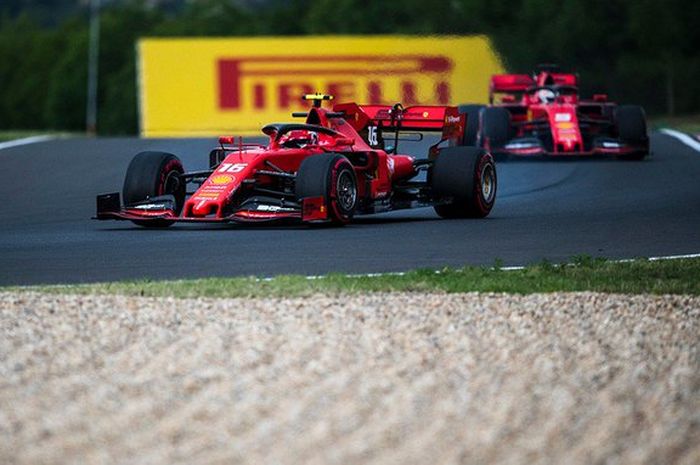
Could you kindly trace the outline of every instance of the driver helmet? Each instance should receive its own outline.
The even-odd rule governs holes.
[[[541,103],[551,103],[555,101],[556,99],[556,94],[554,90],[547,88],[543,89],[541,89],[537,92],[537,96]]]
[[[280,145],[290,148],[302,148],[308,145],[318,145],[319,140],[318,135],[315,131],[303,130],[291,130],[280,139]]]

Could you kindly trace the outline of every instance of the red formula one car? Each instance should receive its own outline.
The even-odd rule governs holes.
[[[322,100],[331,100],[330,96],[315,94],[303,97],[314,102],[308,112],[293,114],[306,119],[305,123],[280,123],[267,125],[261,129],[269,138],[267,145],[237,143],[234,137],[219,137],[220,146],[209,153],[210,169],[185,173],[181,162],[175,155],[159,152],[143,152],[136,155],[129,165],[123,187],[123,206],[118,192],[97,196],[97,220],[130,220],[141,226],[162,227],[178,222],[254,222],[291,219],[309,223],[346,224],[356,215],[376,213],[399,209],[432,206],[440,216],[447,218],[486,217],[494,205],[497,184],[496,169],[492,156],[484,149],[457,145],[463,138],[465,119],[454,106],[420,106],[404,108],[399,104],[393,106],[338,104],[330,111],[321,107]],[[420,139],[424,131],[442,132],[441,140],[431,147],[426,160],[396,153],[397,143],[407,130]],[[420,171],[427,172],[426,180],[418,180]],[[196,192],[187,192],[187,185],[196,185]]]
[[[650,152],[645,113],[641,107],[632,105],[617,105],[609,101],[607,95],[594,95],[590,101],[580,98],[578,90],[578,75],[561,73],[555,65],[543,65],[532,75],[509,74],[492,76],[490,84],[490,106],[476,105],[462,105],[459,110],[467,114],[467,125],[464,143],[468,145],[478,145],[494,153],[521,156],[575,156],[608,155],[626,159],[642,159]]]

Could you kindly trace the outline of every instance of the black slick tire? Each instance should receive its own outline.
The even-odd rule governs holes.
[[[353,218],[358,202],[357,182],[354,168],[347,158],[338,154],[323,154],[310,156],[304,159],[300,165],[296,179],[295,191],[297,199],[301,202],[304,198],[323,197],[328,210],[328,217],[332,225],[340,226],[349,223]]]
[[[474,147],[450,147],[441,149],[433,165],[430,179],[433,192],[437,199],[450,199],[448,203],[434,206],[436,213],[443,218],[483,218],[489,214],[495,203],[497,186],[496,166],[492,155],[483,149]]]
[[[479,129],[480,113],[485,107],[484,105],[470,104],[468,105],[460,105],[458,108],[459,112],[466,115],[466,125],[464,133],[464,137],[461,145],[470,146],[476,146]]]
[[[492,152],[498,152],[509,141],[511,129],[510,130],[511,120],[510,113],[505,108],[491,107],[487,107],[481,113],[481,120],[479,138],[479,146],[483,147]]]
[[[175,213],[179,214],[184,204],[186,192],[186,185],[181,176],[184,172],[183,166],[179,158],[172,154],[163,152],[149,151],[139,153],[132,159],[127,170],[122,193],[125,206],[148,200],[154,197],[165,195],[173,195],[176,203]],[[135,224],[147,227],[164,227],[169,226],[174,222],[165,220],[159,221],[142,221],[134,220]]]
[[[618,156],[619,159],[626,160],[640,160],[646,157],[649,151],[649,140],[647,132],[646,116],[642,107],[635,105],[621,105],[615,109],[614,115],[615,125],[619,139],[624,143],[640,148],[639,151],[629,154]]]

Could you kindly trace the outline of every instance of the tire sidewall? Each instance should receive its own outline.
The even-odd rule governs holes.
[[[179,214],[184,204],[186,194],[185,183],[180,179],[178,188],[171,192],[167,192],[166,188],[171,176],[180,176],[185,172],[182,163],[174,154],[162,152],[141,152],[133,158],[128,168],[124,183],[123,192],[124,203],[128,204],[146,200],[149,198],[172,193],[176,200],[175,213]]]
[[[451,203],[436,205],[436,211],[442,216],[448,218],[482,218],[488,215],[493,207],[497,196],[497,171],[493,156],[483,149],[472,147],[455,147],[441,150],[432,169],[431,185],[437,201],[446,198],[452,198]],[[483,177],[487,170],[491,169],[493,185],[490,200],[484,197],[482,187]]]
[[[328,213],[328,219],[331,223],[341,225],[346,224],[351,221],[359,201],[359,194],[357,188],[357,180],[353,166],[346,157],[340,154],[327,153],[309,156],[302,161],[297,174],[296,192],[298,201],[303,201],[304,198],[323,197]],[[346,170],[351,177],[355,191],[355,202],[351,209],[347,210],[338,202],[338,179]]]
[[[648,136],[647,132],[646,115],[641,107],[634,105],[621,105],[616,110],[615,117],[618,134],[623,141],[635,143],[644,143]]]
[[[179,176],[184,174],[184,169],[180,160],[173,156],[174,157],[165,161],[160,171],[160,180],[157,187],[158,195],[166,195],[166,186],[169,176],[172,176],[174,172]],[[184,204],[184,195],[182,196],[183,202],[180,201],[179,191],[184,190],[184,183],[180,182],[179,186],[176,192],[171,194],[176,198],[177,208],[178,214]]]
[[[495,168],[495,162],[493,156],[487,152],[481,152],[475,166],[474,176],[473,197],[474,201],[473,204],[476,208],[479,216],[486,216],[491,210],[495,202],[497,191],[497,172]],[[484,195],[482,187],[483,177],[489,168],[491,170],[493,184],[490,202]]]
[[[334,221],[346,224],[352,220],[357,204],[357,182],[354,170],[349,161],[344,156],[337,156],[334,159],[328,174],[329,176],[328,193],[326,198]],[[350,209],[344,208],[338,201],[338,181],[342,173],[348,172],[353,181],[355,192],[355,201]]]

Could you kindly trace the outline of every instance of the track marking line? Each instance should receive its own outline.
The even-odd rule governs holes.
[[[0,150],[20,146],[27,145],[40,142],[44,142],[55,138],[55,136],[47,135],[38,135],[40,136],[35,136],[19,139],[9,141],[0,143]]]
[[[694,258],[700,258],[700,253],[696,253],[692,254],[674,255],[652,257],[633,259],[627,259],[607,260],[608,262],[615,263],[626,263],[644,259],[648,261],[657,261],[683,259]],[[403,276],[407,274],[407,272],[387,272],[385,273],[349,274],[342,275],[347,278],[365,278],[389,276]],[[518,266],[508,266],[496,268],[500,271],[520,271],[526,269],[527,267],[523,265]],[[327,275],[311,275],[304,277],[308,280],[326,279]],[[257,280],[267,282],[275,279],[275,277],[268,277],[264,278],[260,278]],[[565,263],[563,264],[553,264],[553,266],[565,266],[569,264]],[[442,270],[435,270],[434,274],[441,274]]]
[[[689,135],[682,132],[671,129],[664,128],[659,131],[669,136],[673,137],[696,151],[700,152],[700,142],[695,139]]]
[[[694,254],[673,255],[631,259],[626,259],[608,260],[608,262],[615,263],[626,263],[644,259],[648,261],[655,261],[672,260],[694,258],[700,258],[700,253],[692,253]],[[385,273],[349,274],[342,275],[343,277],[350,278],[365,278],[389,276],[404,276],[409,272],[387,272]],[[78,283],[76,284],[71,284],[39,285],[19,286],[20,287],[30,288],[39,287],[61,289],[66,288],[70,288],[76,285],[87,284],[91,283]],[[526,266],[507,266],[496,268],[501,271],[520,271],[526,269]],[[303,278],[310,280],[315,280],[326,279],[328,275],[308,275]],[[255,282],[270,282],[277,278],[277,276],[255,278]],[[571,265],[571,263],[551,264],[555,267]],[[178,282],[187,281],[187,279],[177,279],[173,282]],[[434,274],[442,274],[442,270],[435,270]]]
[[[681,259],[694,258],[698,258],[700,257],[700,253],[694,253],[696,254],[674,255],[670,256],[650,257],[646,259],[650,261],[666,260]]]

